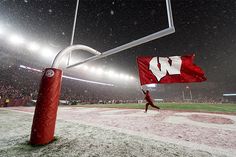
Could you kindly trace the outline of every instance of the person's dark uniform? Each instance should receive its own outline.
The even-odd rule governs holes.
[[[161,109],[157,106],[155,106],[151,98],[149,90],[146,90],[146,93],[142,88],[142,90],[145,95],[145,100],[147,101],[145,109],[145,112],[147,112],[148,108],[149,104],[150,105],[155,108],[157,109]]]

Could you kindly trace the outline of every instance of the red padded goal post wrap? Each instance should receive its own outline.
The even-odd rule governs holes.
[[[33,121],[30,140],[30,144],[37,145],[47,144],[53,140],[54,140],[54,134],[56,119],[59,100],[61,88],[62,72],[62,70],[53,68],[46,68],[43,74],[41,82],[37,100],[36,105]]]

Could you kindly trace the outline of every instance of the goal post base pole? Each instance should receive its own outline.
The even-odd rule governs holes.
[[[39,91],[35,109],[32,127],[31,131],[30,142],[31,145],[42,145],[47,144],[54,140],[54,133],[56,121],[57,112],[59,103],[60,92],[61,90],[62,70],[54,68],[46,68],[44,72],[42,77]]]

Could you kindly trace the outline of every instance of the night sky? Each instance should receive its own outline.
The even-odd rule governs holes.
[[[236,73],[234,64],[236,59],[236,0],[172,0],[172,8],[176,32],[170,35],[127,50],[114,55],[92,63],[104,67],[115,67],[120,70],[131,74],[137,77],[136,57],[140,55],[165,56],[195,53],[196,55],[195,63],[203,68],[206,74],[209,83],[219,84],[218,88],[228,91],[236,92]],[[165,4],[165,0],[80,0],[79,10],[75,35],[74,44],[84,44],[102,52],[163,29],[168,27]],[[0,0],[0,23],[13,29],[18,32],[35,40],[41,43],[47,44],[58,49],[62,49],[69,45],[70,41],[73,23],[76,0]]]

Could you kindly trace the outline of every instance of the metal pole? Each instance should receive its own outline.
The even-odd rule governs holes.
[[[147,42],[151,41],[155,39],[160,38],[173,33],[175,32],[174,28],[169,28],[165,29],[156,33],[154,33],[150,35],[139,39],[123,45],[107,51],[98,56],[93,56],[86,59],[80,62],[67,66],[67,68],[71,68],[84,63],[94,61],[98,59],[100,59],[107,56],[112,55],[124,50],[134,47]]]
[[[184,90],[183,92],[182,90],[183,102],[185,99]]]
[[[190,88],[190,98],[192,101],[192,93]]]
[[[93,56],[79,62],[71,65],[69,65],[70,57],[71,57],[71,53],[72,49],[69,53],[69,56],[67,66],[66,68],[71,68],[84,63],[89,62],[106,57],[128,49],[145,43],[162,37],[166,36],[175,32],[175,29],[173,23],[173,19],[172,15],[171,6],[170,0],[166,0],[167,11],[169,27],[165,29],[155,33],[149,35],[133,41],[117,47],[104,52],[105,53],[99,53],[99,52]],[[73,32],[74,32],[76,21],[77,14],[78,8],[76,10],[76,14],[74,22],[74,27]],[[74,33],[72,33],[72,38],[71,42],[73,45],[73,41]],[[56,59],[61,57],[56,57],[53,62],[54,65]],[[77,2],[77,8],[79,3],[79,0]],[[61,56],[60,51],[59,54],[56,56]],[[75,50],[74,48],[73,50]]]
[[[79,62],[71,65],[67,65],[67,68],[71,68],[84,63],[93,61],[99,59],[100,59],[119,52],[142,44],[159,38],[166,36],[175,32],[174,24],[173,19],[172,11],[171,6],[171,2],[170,0],[166,0],[167,13],[168,19],[168,25],[169,27],[165,29],[155,33],[149,35],[139,39],[133,41],[117,47],[109,50],[101,54],[102,55],[93,56],[84,60],[84,61]]]
[[[75,13],[73,27],[71,39],[70,46],[73,45],[74,37],[75,30],[76,26],[77,17],[79,2],[79,0],[77,0]],[[67,61],[67,65],[69,65],[71,57],[71,53],[70,51],[69,56]]]
[[[174,28],[173,16],[172,13],[171,4],[170,0],[166,0],[167,13],[168,19],[169,28],[172,27]]]
[[[96,55],[101,55],[101,53],[97,51],[96,50],[84,45],[72,45],[68,47],[59,52],[54,59],[51,67],[54,68],[58,68],[59,65],[61,60],[63,57],[64,56],[74,50],[82,50],[90,53]]]

